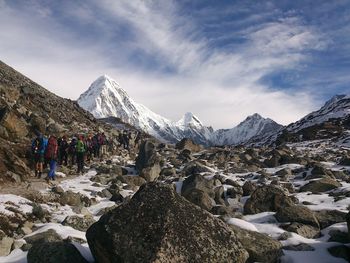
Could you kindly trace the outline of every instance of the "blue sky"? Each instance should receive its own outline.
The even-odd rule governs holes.
[[[70,1],[38,0],[0,0],[0,59],[22,72],[58,95],[75,99],[99,76],[106,73],[119,82],[134,100],[145,105],[154,111],[173,120],[180,119],[185,112],[191,111],[206,124],[219,128],[231,128],[247,116],[256,112],[284,124],[295,121],[318,107],[335,94],[350,93],[350,1],[216,1],[194,0],[167,1],[91,0]]]

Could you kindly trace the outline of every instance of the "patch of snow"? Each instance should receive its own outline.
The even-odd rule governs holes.
[[[236,218],[231,218],[226,222],[229,224],[237,226],[243,229],[249,230],[252,231],[258,232],[258,230],[255,226],[255,225],[244,220]]]

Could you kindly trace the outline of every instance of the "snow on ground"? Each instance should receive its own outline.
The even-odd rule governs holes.
[[[29,252],[25,252],[20,249],[14,249],[9,255],[5,257],[0,257],[0,263],[27,263],[27,253]]]
[[[303,205],[305,206],[312,210],[316,211],[323,210],[338,210],[344,212],[348,212],[348,208],[350,204],[350,198],[345,198],[336,202],[335,203],[334,197],[330,196],[327,194],[312,194],[308,192],[301,192],[294,195],[296,196],[301,204],[303,202],[309,202],[313,204],[311,205]]]
[[[5,195],[0,195],[0,213],[2,213],[8,215],[15,215],[13,214],[15,213],[10,210],[12,209],[20,211],[25,214],[25,213],[29,213],[32,212],[32,208],[34,208],[29,204],[33,203],[31,201],[25,198],[18,196],[10,194],[3,194]]]
[[[249,230],[252,231],[258,232],[257,228],[252,224],[244,220],[236,218],[231,218],[226,222],[229,224],[237,226],[243,229]]]
[[[97,202],[96,204],[86,208],[94,217],[95,221],[99,219],[101,215],[98,215],[100,211],[108,207],[114,206],[116,202],[109,201],[109,199],[100,197],[94,194],[108,187],[103,185],[99,186],[95,186],[94,182],[90,181],[90,178],[96,175],[96,170],[89,170],[86,174],[61,181],[58,185],[66,191],[70,190],[76,193],[82,194],[90,198],[94,197]],[[80,239],[86,242],[85,232],[79,231],[71,227],[60,224],[67,216],[80,215],[73,211],[69,205],[62,206],[56,203],[48,203],[46,204],[40,204],[43,208],[48,210],[52,216],[53,220],[59,223],[44,223],[34,225],[39,229],[26,236],[31,236],[52,229],[54,230],[64,239],[71,237]],[[24,213],[31,213],[32,211],[31,201],[27,199],[11,194],[4,195],[0,195],[0,212],[9,215],[15,214],[8,209],[14,208]],[[11,254],[5,257],[0,257],[0,263],[27,263],[26,255],[28,253],[18,249],[11,251]],[[87,243],[81,244],[74,242],[73,243],[85,258],[90,262],[94,262],[93,258]],[[123,190],[119,193],[125,197],[133,194],[133,192],[129,190]],[[50,192],[51,188],[41,190],[42,194]],[[131,167],[130,172],[134,171]]]

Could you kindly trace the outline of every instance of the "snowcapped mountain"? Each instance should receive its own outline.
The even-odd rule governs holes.
[[[311,113],[307,115],[298,121],[288,126],[287,129],[290,132],[294,132],[294,133],[306,128],[324,123],[332,119],[341,119],[346,117],[350,115],[350,96],[344,95],[336,95],[324,104],[325,105],[318,110]]]
[[[318,110],[307,115],[298,121],[289,125],[284,129],[275,134],[266,140],[265,144],[278,144],[276,145],[292,142],[297,142],[313,140],[331,140],[336,143],[344,144],[350,141],[350,95],[336,95],[328,101]]]
[[[97,118],[116,117],[120,118],[123,122],[128,123],[161,140],[174,143],[185,137],[190,138],[198,143],[208,145],[212,129],[204,126],[198,118],[191,113],[186,113],[181,120],[177,122],[173,122],[155,113],[143,105],[137,103],[129,97],[127,93],[120,86],[117,82],[105,74],[92,83],[88,90],[81,95],[78,100],[78,104],[83,108],[90,112]]]
[[[217,145],[234,145],[243,144],[253,139],[258,141],[261,136],[267,136],[272,134],[281,129],[283,126],[279,124],[268,118],[264,118],[256,113],[250,116],[249,116],[242,122],[235,127],[231,129],[222,129],[215,131],[212,135],[212,142]]]
[[[88,90],[81,95],[78,100],[78,104],[83,108],[90,112],[97,118],[118,117],[124,122],[142,130],[147,133],[163,141],[174,143],[184,138],[189,138],[197,143],[205,145],[234,145],[243,144],[254,138],[259,139],[259,136],[266,136],[283,127],[270,119],[266,119],[257,114],[250,116],[236,127],[229,129],[223,129],[215,131],[210,127],[206,127],[196,116],[188,112],[179,121],[174,122],[163,117],[155,113],[143,105],[139,104],[132,100],[116,81],[106,75],[100,77],[92,83]]]

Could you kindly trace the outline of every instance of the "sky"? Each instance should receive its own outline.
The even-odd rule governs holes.
[[[57,95],[76,100],[99,75],[106,74],[116,80],[136,102],[140,103],[166,118],[176,121],[186,112],[193,112],[205,125],[217,128],[231,128],[251,114],[258,113],[285,125],[295,121],[321,106],[335,94],[350,94],[350,0],[318,1],[298,0],[254,1],[160,0],[156,1],[140,0],[0,0],[0,59]]]

